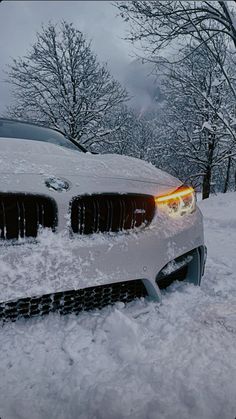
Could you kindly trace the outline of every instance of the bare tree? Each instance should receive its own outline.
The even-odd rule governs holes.
[[[236,48],[236,21],[235,16],[236,0],[226,1],[191,1],[161,0],[135,0],[118,2],[117,5],[123,18],[131,22],[131,30],[130,39],[133,41],[148,41],[154,54],[159,50],[176,40],[186,39],[186,36],[191,36],[198,40],[201,36],[206,41],[220,32],[224,32],[227,36],[231,38]]]
[[[173,152],[181,162],[173,160],[172,164],[179,167],[181,176],[198,183],[200,179],[202,184],[203,199],[209,197],[215,173],[227,162],[231,161],[236,152],[235,147],[236,133],[231,123],[235,105],[234,98],[222,74],[217,62],[213,60],[211,55],[206,47],[196,50],[193,46],[189,46],[185,52],[189,57],[174,66],[170,67],[165,85],[166,99],[166,106],[164,110],[165,129],[172,141]],[[218,52],[221,56],[222,63],[226,60],[225,49],[222,36],[218,37]]]
[[[156,123],[151,114],[147,114],[140,116],[139,112],[122,104],[121,106],[117,107],[109,114],[107,119],[105,122],[107,127],[107,131],[110,131],[102,143],[95,144],[95,151],[104,152],[109,152],[131,156],[152,162],[154,164],[158,163],[160,166],[160,161],[161,153],[159,153],[160,147],[160,140]],[[121,127],[118,130],[117,127]]]
[[[143,59],[153,62],[154,67],[168,61],[174,63],[179,61],[185,59],[185,44],[194,41],[195,48],[207,47],[214,60],[219,60],[219,56],[215,47],[215,38],[219,33],[224,34],[228,41],[228,48],[234,47],[234,53],[236,46],[236,0],[226,1],[197,1],[151,0],[139,1],[128,1],[116,2],[121,15],[125,20],[130,22],[130,35],[128,39],[141,45],[142,50],[144,53]],[[221,70],[236,100],[236,89],[221,62],[219,61],[219,65],[221,65]],[[164,52],[165,58],[160,55],[168,46],[172,48],[172,54]],[[174,46],[175,53],[173,53]]]
[[[105,117],[113,108],[127,99],[127,94],[120,84],[112,78],[106,66],[99,64],[83,34],[72,25],[62,21],[60,28],[52,24],[42,28],[41,32],[37,34],[37,41],[33,46],[31,50],[25,57],[13,60],[9,72],[9,81],[14,87],[14,105],[9,109],[12,116],[42,122],[61,129],[69,138],[88,146],[97,141],[101,141],[108,134],[103,129],[103,121]]]
[[[236,0],[228,1],[202,1],[156,0],[138,1],[124,1],[116,3],[122,17],[130,23],[130,34],[128,38],[141,48],[143,59],[152,62],[157,73],[168,68],[167,108],[165,108],[163,138],[167,151],[166,156],[166,164],[171,161],[172,172],[176,171],[183,179],[184,174],[195,182],[203,185],[203,197],[209,196],[215,178],[220,179],[225,173],[224,190],[228,189],[230,182],[230,174],[235,167],[236,119],[236,89],[235,66],[236,42]],[[180,163],[173,158],[173,153],[179,157]]]

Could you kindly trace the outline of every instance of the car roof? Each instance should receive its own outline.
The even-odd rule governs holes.
[[[28,121],[9,118],[0,117],[0,121],[13,122],[27,124],[33,126],[35,126],[41,128],[46,128],[57,132],[65,136],[65,134],[59,129],[49,126],[33,122]],[[72,142],[75,145],[82,151],[86,153],[88,151],[82,145],[77,142],[73,140],[68,138],[68,140]]]
[[[39,127],[44,128],[51,129],[58,132],[62,133],[64,135],[62,131],[56,128],[46,125],[45,126],[42,122],[41,124],[39,123],[29,121],[16,119],[10,118],[0,117],[0,121],[14,122],[18,123],[22,123]]]

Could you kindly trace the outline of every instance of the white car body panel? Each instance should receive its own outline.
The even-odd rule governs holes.
[[[143,279],[147,287],[150,296],[160,298],[160,292],[156,282],[156,276],[168,262],[192,250],[204,246],[202,216],[198,208],[193,214],[176,219],[160,216],[157,210],[151,225],[145,228],[130,232],[105,234],[95,234],[88,236],[75,235],[72,239],[69,234],[69,208],[72,198],[80,195],[96,193],[133,193],[157,196],[173,191],[182,184],[179,180],[148,163],[133,158],[114,155],[96,155],[74,151],[52,144],[29,140],[0,138],[0,191],[40,194],[54,198],[58,208],[58,233],[43,232],[36,244],[27,243],[14,246],[2,245],[0,249],[0,268],[1,282],[0,301],[8,301],[13,299],[93,286],[135,279]],[[52,176],[62,178],[69,182],[70,190],[61,192],[50,190],[45,184],[45,180]],[[200,282],[195,277],[193,283]]]

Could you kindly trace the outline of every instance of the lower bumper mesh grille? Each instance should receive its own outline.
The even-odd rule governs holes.
[[[31,317],[44,315],[53,312],[57,312],[63,315],[73,313],[77,314],[82,311],[97,309],[113,304],[119,301],[126,303],[131,301],[136,298],[147,297],[147,292],[142,280],[131,280],[133,281],[128,281],[86,288],[84,289],[53,293],[37,297],[24,298],[4,303],[0,303],[0,319],[14,321],[20,318],[31,318]]]

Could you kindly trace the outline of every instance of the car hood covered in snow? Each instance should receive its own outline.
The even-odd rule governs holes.
[[[181,185],[181,182],[172,176],[158,169],[151,164],[132,157],[123,156],[112,154],[94,154],[75,151],[49,143],[28,140],[0,138],[0,166],[1,180],[0,185],[1,189],[5,184],[8,189],[12,180],[16,189],[16,178],[23,181],[27,187],[28,182],[26,178],[36,179],[36,176],[44,177],[54,176],[68,179],[74,185],[79,186],[83,186],[83,192],[95,192],[103,190],[106,191],[108,184],[113,192],[126,192],[126,185],[128,188],[127,193],[134,188],[134,192],[140,192],[153,194],[172,190]]]

